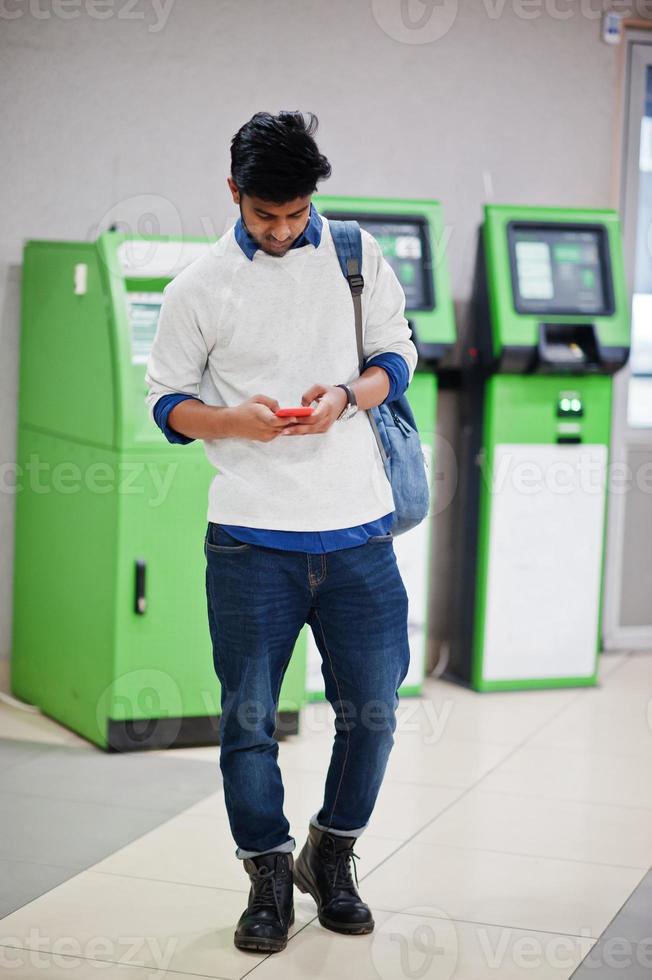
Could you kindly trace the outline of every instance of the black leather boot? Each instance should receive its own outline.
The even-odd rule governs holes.
[[[235,946],[241,950],[272,952],[283,950],[287,944],[288,930],[294,921],[292,868],[293,860],[291,853],[271,852],[266,854],[244,860],[244,865],[251,882],[248,905],[239,920],[234,937]]]
[[[374,923],[371,911],[358,894],[354,860],[356,856],[353,849],[356,838],[336,835],[318,829],[311,824],[307,840],[294,865],[294,881],[301,892],[310,894],[317,904],[319,920],[323,926],[337,932],[351,934],[365,934],[373,931]],[[352,862],[355,882],[351,874]]]

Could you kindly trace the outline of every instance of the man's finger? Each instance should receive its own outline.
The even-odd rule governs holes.
[[[253,397],[252,401],[256,403],[262,404],[268,407],[272,412],[276,412],[280,407],[278,401],[269,397],[264,395],[258,394]]]
[[[302,405],[308,405],[317,398],[325,393],[328,389],[322,384],[315,384],[305,392],[302,397]]]
[[[297,435],[318,434],[326,431],[326,428],[322,426],[311,425],[303,423],[299,423],[290,427],[281,434],[291,436]]]

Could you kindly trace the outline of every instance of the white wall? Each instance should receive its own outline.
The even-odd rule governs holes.
[[[135,222],[150,212],[157,214],[161,233],[219,234],[232,216],[225,185],[230,136],[256,109],[309,108],[320,116],[320,144],[334,166],[328,192],[440,198],[445,204],[454,294],[462,315],[470,288],[475,232],[489,187],[495,201],[586,206],[610,205],[612,150],[616,126],[617,50],[601,43],[597,0],[556,4],[571,17],[552,16],[552,2],[506,0],[444,0],[422,31],[400,27],[400,0],[157,0],[140,0],[133,10],[126,0],[67,0],[52,9],[48,0],[7,0],[0,14],[0,67],[2,87],[3,172],[0,190],[0,465],[14,461],[21,248],[26,238],[87,238],[110,217]],[[9,652],[14,499],[0,491],[0,654]],[[430,32],[457,10],[453,25],[441,38],[422,44]],[[410,0],[410,16],[428,15],[422,0]],[[172,3],[166,21],[160,3]],[[0,487],[10,477],[0,468]]]

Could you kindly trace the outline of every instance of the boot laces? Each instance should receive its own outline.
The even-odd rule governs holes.
[[[355,854],[353,847],[334,852],[330,856],[333,866],[333,877],[332,886],[334,890],[346,890],[351,891],[356,889],[359,885],[357,873],[356,860],[360,860],[359,856]],[[351,872],[353,869],[353,877]]]
[[[279,921],[283,922],[283,918],[277,892],[276,884],[277,884],[275,871],[263,865],[250,874],[254,893],[253,900],[251,906],[251,911],[256,912],[271,908],[275,908]]]

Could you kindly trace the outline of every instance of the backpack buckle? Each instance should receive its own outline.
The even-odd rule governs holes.
[[[347,280],[349,284],[352,295],[356,296],[362,293],[364,286],[364,278],[360,273],[356,273],[347,276]]]

